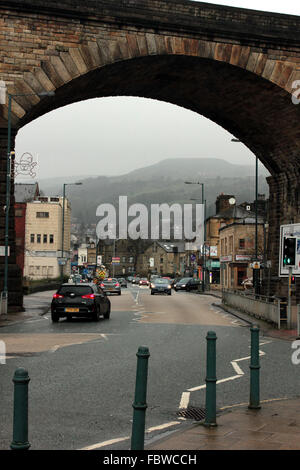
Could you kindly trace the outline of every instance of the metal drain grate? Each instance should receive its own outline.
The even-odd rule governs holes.
[[[206,412],[205,409],[201,408],[193,407],[189,407],[188,409],[182,410],[177,413],[177,415],[186,419],[192,419],[196,421],[201,421],[205,419]]]

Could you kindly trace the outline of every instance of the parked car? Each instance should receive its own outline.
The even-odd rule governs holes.
[[[138,285],[140,280],[140,277],[135,277],[134,279],[133,277],[132,284],[134,284]]]
[[[151,283],[151,295],[153,295],[157,293],[164,293],[170,295],[172,294],[172,289],[171,285],[168,280],[169,279],[157,278]]]
[[[101,283],[100,286],[106,294],[107,293],[115,293],[119,295],[121,295],[121,288],[120,284],[116,278],[106,278],[108,279],[104,279]]]
[[[148,286],[149,284],[149,282],[147,278],[141,278],[139,282],[139,285],[141,286],[145,285]]]
[[[65,317],[70,320],[73,317],[91,317],[93,320],[98,321],[101,315],[106,319],[110,319],[111,304],[105,293],[100,287],[92,283],[87,283],[73,284],[63,283],[53,296],[51,307],[51,318],[53,322],[58,322],[61,317]]]
[[[183,278],[175,284],[177,285],[175,286],[174,287],[175,291],[184,290],[186,290],[187,283],[194,278],[189,277],[187,278]]]
[[[128,282],[132,282],[133,278],[133,276],[128,276],[127,279]]]

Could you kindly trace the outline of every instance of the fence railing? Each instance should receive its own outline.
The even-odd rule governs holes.
[[[232,291],[224,290],[222,293],[222,301],[224,305],[235,308],[240,311],[248,314],[256,318],[261,319],[274,324],[281,330],[282,323],[287,321],[287,303],[275,297],[269,297],[261,295],[251,294],[238,291]]]

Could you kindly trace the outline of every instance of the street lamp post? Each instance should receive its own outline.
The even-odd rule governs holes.
[[[184,183],[190,185],[195,184],[200,185],[202,186],[201,201],[204,206],[204,234],[203,253],[203,268],[202,285],[202,289],[203,293],[205,291],[206,281],[206,200],[204,200],[204,183],[198,182],[190,182],[188,181]]]
[[[255,174],[255,261],[258,261],[258,158],[256,155]],[[259,275],[260,271],[257,269],[253,269],[253,280],[254,290],[256,295],[259,295],[260,291],[259,280]],[[238,143],[242,142],[239,139],[233,138],[230,141]]]
[[[63,200],[62,219],[62,232],[61,251],[61,262],[63,263],[64,253],[64,235],[65,215],[65,196],[66,186],[69,185],[82,185],[82,182],[77,182],[75,183],[64,183],[63,186]],[[61,282],[63,282],[63,275],[64,273],[63,264],[61,266]]]
[[[4,278],[4,282],[3,291],[1,294],[1,308],[2,308],[1,312],[7,314],[8,310],[8,271],[9,243],[9,221],[10,201],[11,183],[11,179],[12,161],[14,157],[14,152],[11,151],[11,123],[12,101],[12,97],[34,96],[38,96],[42,97],[47,96],[53,96],[55,95],[54,91],[49,92],[36,93],[14,94],[8,93],[8,121],[7,144],[7,155],[6,178],[6,196],[5,219],[5,255]],[[0,103],[5,105],[6,101],[5,97],[7,89],[5,83],[1,80],[1,98]]]

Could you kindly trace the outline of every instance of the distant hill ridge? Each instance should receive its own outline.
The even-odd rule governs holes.
[[[119,195],[128,196],[128,203],[132,204],[137,202],[146,205],[157,203],[189,203],[192,198],[200,198],[201,194],[200,187],[196,185],[185,185],[185,181],[200,182],[204,183],[205,191],[205,198],[207,202],[207,215],[213,215],[215,208],[215,200],[220,193],[229,194],[234,194],[239,202],[253,201],[255,196],[255,166],[233,164],[221,159],[211,158],[178,158],[174,159],[167,159],[153,165],[135,170],[120,176],[67,177],[40,180],[39,186],[46,196],[62,195],[62,183],[82,181],[84,185],[78,186],[68,186],[67,196],[70,200],[72,205],[72,215],[85,223],[97,223],[96,210],[99,204],[110,203],[117,207]],[[263,167],[259,171],[260,176],[259,183],[259,193],[268,195],[268,186],[265,179],[268,174],[267,170]]]

